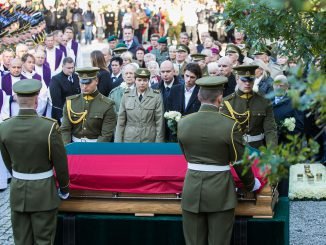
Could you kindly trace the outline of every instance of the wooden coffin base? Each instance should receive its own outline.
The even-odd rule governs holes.
[[[71,197],[67,200],[62,202],[59,211],[66,212],[91,213],[130,213],[139,216],[152,216],[156,214],[177,215],[181,214],[181,196],[177,194],[176,195],[170,194],[163,195],[157,194],[146,195],[92,191],[87,191],[75,190],[71,192]],[[278,193],[276,189],[266,185],[260,192],[259,194],[249,193],[245,195],[238,193],[238,204],[235,212],[237,216],[251,216],[255,218],[272,218],[274,206],[278,200]]]

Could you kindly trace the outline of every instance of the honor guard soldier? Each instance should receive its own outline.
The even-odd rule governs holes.
[[[200,86],[198,97],[201,102],[201,106],[198,112],[186,116],[179,121],[178,126],[178,137],[179,143],[185,157],[188,162],[188,169],[186,175],[182,193],[182,203],[183,227],[186,245],[229,244],[233,228],[235,209],[237,202],[233,177],[231,173],[229,164],[241,160],[244,150],[244,145],[242,140],[242,136],[237,127],[238,123],[230,118],[219,113],[219,107],[222,100],[223,90],[223,85],[228,82],[226,77],[216,76],[212,77],[204,77],[197,80],[196,84]],[[251,168],[245,175],[242,175],[242,166],[235,163],[234,168],[242,181],[245,188],[250,191],[256,191],[260,186],[259,180],[254,178]]]
[[[203,77],[208,76],[209,76],[207,65],[205,61],[205,60],[207,56],[208,55],[198,53],[196,54],[192,54],[190,55],[192,59],[193,62],[197,63],[200,67],[202,71],[202,75]]]
[[[116,115],[114,111],[114,102],[98,92],[97,86],[98,82],[97,75],[99,68],[95,67],[86,67],[84,68],[75,69],[78,74],[80,79],[80,84],[82,93],[80,94],[67,97],[63,112],[63,119],[61,127],[63,140],[65,144],[73,142],[110,142],[113,134],[113,131],[116,125]]]
[[[254,92],[253,93],[253,88],[255,76],[255,70],[259,67],[254,65],[248,66],[238,66],[233,68],[237,73],[237,78],[236,78],[238,89],[233,93],[228,96],[224,97],[224,100],[221,106],[221,112],[229,116],[239,123],[238,128],[242,131],[244,139],[249,145],[257,149],[263,145],[269,145],[273,147],[277,145],[277,130],[272,108],[271,102],[267,99]]]
[[[11,217],[15,245],[50,244],[54,243],[57,220],[57,209],[60,202],[60,198],[65,199],[69,197],[69,178],[66,153],[58,125],[55,120],[38,116],[36,112],[38,94],[43,84],[38,80],[30,79],[27,79],[16,82],[13,86],[13,90],[17,94],[17,98],[20,108],[19,115],[6,120],[0,124],[0,149],[6,166],[12,175],[10,195]],[[53,174],[53,167],[56,173],[56,179],[60,188],[57,191],[55,181]]]

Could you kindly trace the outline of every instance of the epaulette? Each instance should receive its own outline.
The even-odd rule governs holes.
[[[77,94],[75,95],[69,96],[65,99],[67,100],[70,99],[70,100],[78,98],[80,95],[81,94]]]
[[[153,89],[153,92],[159,94],[160,94],[160,90],[158,89]]]
[[[235,93],[233,93],[223,98],[223,100],[229,100],[235,97]]]
[[[104,96],[103,94],[101,97],[101,99],[102,101],[110,105],[114,104],[114,101],[109,98]]]
[[[57,120],[55,119],[43,116],[40,117],[48,120],[49,120],[49,121],[57,123]]]

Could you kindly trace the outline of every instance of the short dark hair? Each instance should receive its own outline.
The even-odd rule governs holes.
[[[114,56],[114,58],[113,56],[110,62],[111,65],[113,61],[114,61],[118,62],[120,66],[123,64],[123,59],[122,58],[118,56]]]
[[[67,63],[72,64],[70,63],[74,63],[74,60],[70,57],[65,57],[63,60],[63,65],[65,65]]]
[[[23,55],[21,59],[24,64],[27,60],[29,56],[30,57],[34,60],[35,63],[35,57],[31,54],[27,53]]]
[[[206,89],[201,87],[198,93],[198,99],[202,102],[214,103],[217,97],[223,94],[223,88],[221,85],[220,87],[212,89]]]
[[[184,71],[188,71],[187,70],[195,74],[197,78],[198,79],[202,77],[202,71],[200,67],[197,63],[188,63],[185,68]]]
[[[67,30],[72,30],[70,31],[74,32],[74,28],[72,26],[68,26],[64,28],[64,32]]]
[[[137,46],[136,52],[140,50],[144,52],[144,55],[146,53],[145,49],[143,47],[139,46],[138,48]]]
[[[133,31],[134,30],[132,26],[128,25],[126,25],[123,27],[123,31],[125,29],[131,29]]]

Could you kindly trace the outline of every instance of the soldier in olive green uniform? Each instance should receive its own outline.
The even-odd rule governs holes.
[[[164,119],[163,114],[164,112],[162,99],[158,90],[154,90],[148,87],[148,84],[150,76],[148,69],[140,68],[135,72],[136,82],[136,88],[130,91],[126,90],[121,102],[118,116],[117,129],[116,128],[115,142],[164,142]]]
[[[14,92],[17,93],[17,98],[20,108],[19,114],[15,117],[6,120],[0,124],[0,148],[6,166],[13,176],[11,184],[10,196],[11,216],[15,245],[54,244],[57,216],[57,211],[60,201],[59,197],[66,199],[69,195],[69,178],[66,153],[58,125],[55,120],[38,116],[35,110],[37,103],[37,95],[40,90],[42,85],[40,81],[32,79],[28,79],[19,81],[13,85]],[[57,193],[55,181],[53,174],[53,166],[56,173],[56,178],[60,188]]]
[[[79,68],[75,71],[79,74],[82,93],[80,94],[67,97],[63,112],[63,119],[61,127],[63,140],[65,144],[73,142],[110,142],[116,125],[116,115],[114,111],[114,102],[103,95],[97,90],[97,73],[100,68],[93,67]]]
[[[251,66],[238,66],[233,68],[237,73],[237,81],[238,89],[230,95],[225,97],[221,107],[221,112],[229,116],[239,122],[241,130],[244,135],[244,139],[251,147],[258,148],[263,145],[269,145],[273,147],[277,145],[277,130],[272,108],[271,102],[267,99],[252,91],[254,82],[255,70],[259,67],[250,65]]]
[[[200,53],[196,54],[192,54],[190,55],[192,59],[193,62],[198,64],[200,67],[202,71],[202,77],[209,76],[207,65],[205,61],[205,60],[207,56],[205,54],[201,54]]]
[[[178,135],[179,143],[188,163],[188,170],[186,174],[182,195],[183,226],[186,243],[188,245],[219,245],[223,244],[228,245],[231,237],[234,219],[234,212],[237,202],[234,183],[230,168],[229,163],[234,163],[241,159],[244,151],[244,147],[242,137],[237,128],[237,122],[219,113],[219,105],[222,100],[223,86],[228,80],[224,77],[205,77],[197,80],[196,84],[201,86],[198,97],[201,102],[201,106],[199,111],[181,119],[178,124]],[[257,190],[260,186],[259,180],[255,179],[250,169],[243,177],[241,165],[234,165],[234,168],[238,174],[247,190],[252,191]]]

